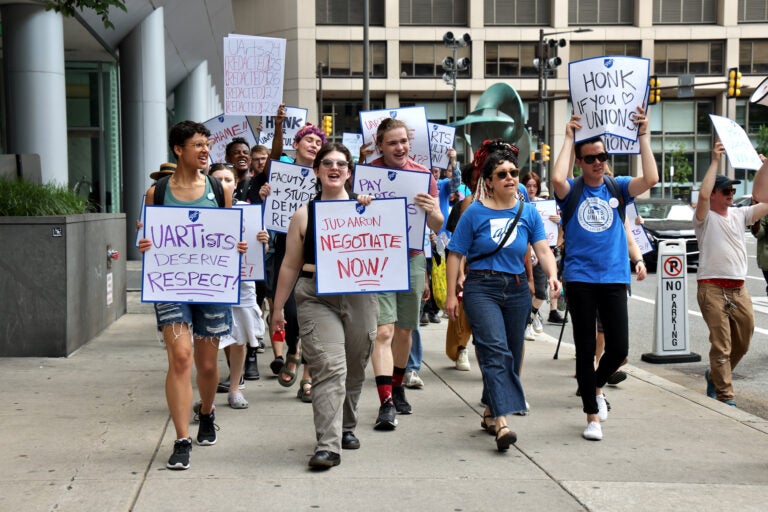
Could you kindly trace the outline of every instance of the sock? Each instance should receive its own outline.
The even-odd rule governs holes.
[[[532,307],[532,316],[534,316],[538,313],[539,309],[534,307]]]
[[[392,376],[383,375],[385,376],[376,376],[375,380],[380,400],[382,404],[388,400],[391,400],[392,392]]]
[[[406,368],[394,367],[393,372],[392,382],[392,386],[402,386],[403,384],[404,376],[406,372]]]

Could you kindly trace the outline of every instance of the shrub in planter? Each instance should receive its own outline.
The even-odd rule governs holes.
[[[83,214],[90,212],[88,203],[75,194],[69,191],[66,187],[54,184],[37,184],[17,179],[0,178],[0,216],[38,216]]]

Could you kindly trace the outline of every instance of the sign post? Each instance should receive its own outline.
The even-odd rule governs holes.
[[[687,277],[686,245],[684,241],[664,241],[659,244],[658,253],[658,282],[655,314],[654,319],[654,352],[641,355],[643,361],[656,364],[671,363],[696,362],[701,361],[701,355],[690,352],[688,324]]]

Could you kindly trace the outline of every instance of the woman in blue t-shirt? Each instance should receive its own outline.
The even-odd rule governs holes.
[[[464,308],[472,329],[478,360],[483,376],[483,403],[487,405],[484,415],[484,423],[493,421],[498,451],[505,451],[518,437],[507,425],[506,415],[526,411],[525,396],[518,376],[522,353],[524,332],[531,307],[531,300],[524,264],[527,245],[531,244],[547,276],[552,293],[559,292],[555,260],[550,250],[541,219],[536,209],[518,200],[519,171],[517,164],[517,153],[507,150],[493,152],[485,161],[481,174],[488,196],[471,204],[462,215],[448,246],[446,311],[450,317],[455,319],[458,313],[457,289],[463,288]],[[467,259],[466,280],[462,283],[457,283],[462,257]],[[512,232],[505,236],[512,226]]]

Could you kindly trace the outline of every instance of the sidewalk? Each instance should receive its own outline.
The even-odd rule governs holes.
[[[309,472],[306,464],[315,446],[311,407],[295,398],[296,388],[280,388],[266,365],[272,360],[269,349],[259,360],[262,380],[248,382],[244,394],[251,404],[248,410],[230,410],[224,394],[217,395],[218,444],[211,447],[194,446],[189,471],[170,471],[164,468],[174,440],[163,391],[166,357],[157,337],[153,314],[127,314],[69,359],[0,358],[2,465],[0,511],[148,511],[181,510],[485,511],[500,507],[518,510],[566,511],[765,510],[768,497],[768,422],[732,408],[639,369],[626,367],[630,377],[617,388],[605,388],[613,409],[603,429],[605,440],[593,443],[580,438],[586,420],[575,392],[573,348],[562,346],[559,359],[553,361],[554,341],[545,335],[527,343],[522,377],[532,412],[526,417],[510,417],[510,426],[520,440],[505,455],[496,452],[494,438],[481,431],[480,374],[473,355],[471,372],[458,372],[443,354],[446,321],[422,329],[425,350],[424,389],[407,391],[415,414],[401,417],[395,432],[379,432],[371,429],[379,405],[372,377],[365,383],[357,432],[362,449],[342,453],[342,465],[322,473]]]

